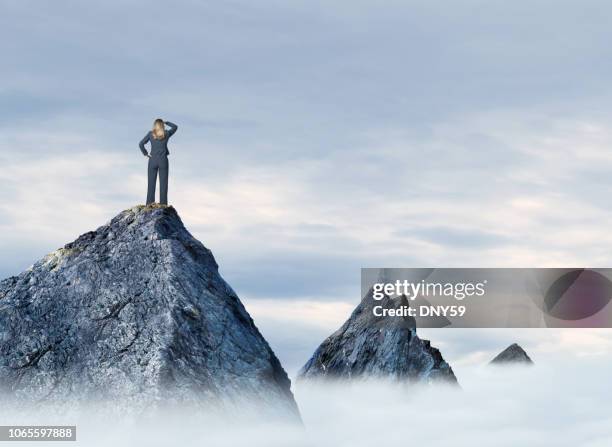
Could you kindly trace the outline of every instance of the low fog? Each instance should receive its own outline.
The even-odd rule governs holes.
[[[249,416],[233,411],[222,416],[193,411],[183,412],[164,411],[161,416],[150,416],[145,419],[113,415],[113,408],[102,414],[91,410],[67,413],[46,411],[40,408],[27,412],[16,412],[4,406],[1,424],[52,424],[77,425],[77,441],[65,445],[102,446],[142,445],[153,446],[313,446],[354,447],[423,445],[430,446],[460,446],[490,445],[514,447],[518,445],[539,446],[612,446],[612,417],[608,400],[611,396],[609,384],[610,364],[608,356],[596,356],[562,361],[556,356],[536,359],[536,365],[529,367],[495,367],[483,365],[462,368],[459,378],[461,388],[441,386],[404,386],[388,383],[355,383],[348,385],[294,383],[295,396],[302,414],[303,425],[294,425],[273,416]]]

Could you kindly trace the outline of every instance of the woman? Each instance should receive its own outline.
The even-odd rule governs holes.
[[[138,145],[144,156],[149,157],[148,166],[148,188],[146,204],[152,204],[155,200],[155,193],[158,171],[160,182],[160,203],[167,206],[168,176],[168,159],[167,157],[169,153],[167,145],[168,140],[176,131],[178,127],[174,124],[168,121],[165,122],[161,119],[155,119],[153,126],[152,131],[148,132]],[[150,141],[151,150],[149,155],[146,149],[145,144]],[[165,130],[165,125],[169,126],[169,130]]]

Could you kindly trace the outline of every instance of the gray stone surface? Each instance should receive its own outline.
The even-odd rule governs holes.
[[[515,343],[514,343],[499,354],[492,360],[491,360],[490,364],[500,365],[501,364],[525,364],[529,365],[534,363],[531,359],[523,349],[522,347]]]
[[[0,281],[0,383],[3,397],[29,401],[114,399],[144,407],[161,403],[255,402],[280,407],[288,413],[298,414],[286,373],[235,293],[219,274],[213,255],[185,229],[173,207],[154,205],[126,210],[95,231],[87,233],[41,260],[20,275]]]
[[[450,366],[443,358],[439,350],[431,346],[429,341],[420,339],[417,335],[414,318],[408,317],[375,317],[372,312],[375,301],[371,299],[371,292],[360,303],[343,326],[325,340],[318,348],[299,373],[299,379],[325,378],[336,379],[367,378],[377,377],[424,383],[439,382],[458,383]],[[387,297],[376,303],[386,308],[395,308],[409,304],[405,298],[391,299]]]

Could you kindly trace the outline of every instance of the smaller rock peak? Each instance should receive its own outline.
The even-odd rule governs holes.
[[[532,364],[534,363],[522,347],[516,343],[513,343],[496,356],[490,363],[498,365],[501,364]]]

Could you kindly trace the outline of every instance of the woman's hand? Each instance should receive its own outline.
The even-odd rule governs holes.
[[[164,124],[171,128],[167,131],[167,136],[169,137],[173,135],[176,131],[178,127],[177,125],[169,121],[164,121]]]

